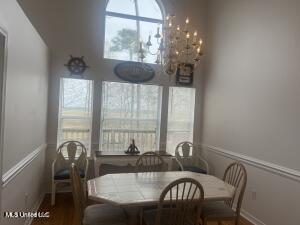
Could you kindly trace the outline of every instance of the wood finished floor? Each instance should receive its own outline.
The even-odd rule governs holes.
[[[38,211],[41,212],[50,212],[50,218],[36,219],[33,220],[32,225],[80,225],[76,216],[71,193],[58,193],[56,196],[56,205],[53,207],[51,207],[51,198],[50,194],[47,194],[42,202],[42,203]],[[247,221],[243,219],[242,218],[240,225],[253,225]],[[230,225],[232,224],[228,222],[224,222],[223,225]],[[211,223],[208,225],[217,225],[217,223]]]

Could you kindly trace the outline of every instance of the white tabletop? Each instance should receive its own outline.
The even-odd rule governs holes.
[[[182,172],[165,172],[143,173],[111,174],[96,178],[88,181],[88,194],[90,199],[106,203],[123,206],[144,206],[157,204],[161,193],[168,184],[177,179],[187,177],[192,178],[200,182],[204,190],[204,201],[214,201],[230,199],[234,193],[234,187],[213,176],[190,172],[184,171]]]

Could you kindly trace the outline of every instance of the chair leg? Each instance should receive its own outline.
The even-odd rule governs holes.
[[[86,180],[83,180],[83,189],[84,193],[84,197],[87,201],[87,185]]]
[[[140,211],[140,225],[143,225],[143,208],[141,208]]]
[[[52,186],[51,201],[51,206],[54,206],[55,205],[55,201],[56,189],[56,183],[54,182],[53,181]]]
[[[239,225],[240,223],[239,224],[240,218],[238,216],[235,220],[235,225]]]

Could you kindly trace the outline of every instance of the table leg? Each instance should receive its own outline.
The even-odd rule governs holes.
[[[139,218],[140,210],[142,208],[138,207],[124,207],[124,209],[128,217],[128,225],[140,225],[140,220]]]
[[[99,177],[99,173],[100,163],[97,163],[97,160],[94,160],[94,169],[95,177]]]

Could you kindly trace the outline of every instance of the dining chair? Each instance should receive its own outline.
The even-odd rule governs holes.
[[[52,164],[52,189],[51,204],[55,206],[55,199],[56,191],[58,184],[69,184],[71,183],[69,171],[70,166],[73,162],[78,166],[81,178],[85,184],[86,182],[86,177],[88,168],[88,164],[87,151],[85,146],[81,142],[75,141],[68,141],[63,143],[59,146],[57,151],[56,156]]]
[[[84,192],[83,184],[78,167],[73,163],[70,168],[71,182],[73,199],[76,212],[80,220],[80,225],[126,225],[127,221],[126,216],[123,210],[119,207],[107,204],[96,204],[87,206],[86,201],[86,196]]]
[[[184,171],[188,171],[206,174],[209,174],[209,166],[206,160],[200,156],[200,152],[196,152],[197,150],[199,151],[198,147],[192,143],[190,142],[185,141],[180,143],[176,146],[175,153],[176,160],[180,166],[180,170]]]
[[[197,181],[191,178],[181,178],[169,184],[161,193],[157,209],[144,212],[144,223],[147,225],[198,225],[200,220],[201,208],[203,203],[204,197],[204,191],[202,185]]]
[[[244,194],[247,182],[247,173],[245,167],[240,162],[236,162],[229,165],[225,171],[223,179],[225,182],[233,186],[235,190],[233,197],[229,200],[222,202],[214,202],[206,204],[203,207],[201,217],[204,225],[211,221],[217,222],[221,225],[221,221],[234,221],[235,225],[239,225],[240,216],[240,212]]]
[[[168,166],[160,155],[154,152],[151,151],[143,153],[137,160],[136,163],[136,172],[140,173],[143,172],[162,172],[167,171]],[[154,208],[153,206],[148,206],[140,209],[140,225],[142,225],[143,221],[143,214],[144,210],[150,210]]]
[[[160,172],[167,171],[168,166],[160,155],[154,152],[149,151],[151,152],[146,152],[144,153],[137,159],[136,164],[136,168],[137,172]]]

